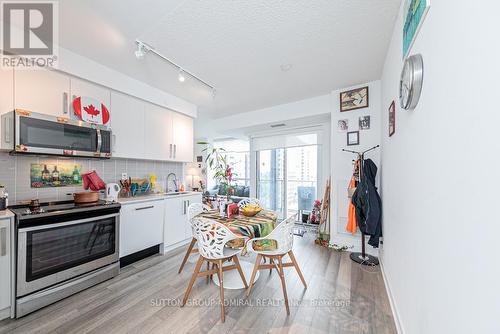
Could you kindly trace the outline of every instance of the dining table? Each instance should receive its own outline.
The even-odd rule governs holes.
[[[247,255],[245,244],[248,239],[259,237],[264,237],[272,232],[278,222],[278,214],[274,211],[264,209],[254,216],[248,217],[240,213],[229,217],[227,215],[221,217],[218,210],[212,210],[199,214],[198,216],[216,221],[226,226],[236,235],[246,237],[246,239],[236,239],[227,243],[226,247],[242,249],[242,255]],[[241,289],[245,287],[237,271],[230,271],[224,274],[224,288],[229,289]],[[264,240],[255,241],[252,246],[256,250],[273,250],[277,248],[276,240]],[[254,264],[242,259],[241,264],[242,270],[247,281],[253,270]],[[218,280],[214,277],[213,282],[218,285]],[[259,273],[255,276],[255,281],[258,279]]]

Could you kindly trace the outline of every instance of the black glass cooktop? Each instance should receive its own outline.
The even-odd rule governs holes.
[[[61,213],[77,212],[80,211],[97,210],[107,208],[119,208],[121,204],[113,202],[107,202],[103,200],[98,200],[100,201],[89,203],[76,203],[72,201],[59,201],[40,203],[40,207],[36,209],[30,209],[29,204],[23,204],[11,206],[8,208],[18,217],[28,217],[26,216],[36,217],[42,215],[47,215]]]

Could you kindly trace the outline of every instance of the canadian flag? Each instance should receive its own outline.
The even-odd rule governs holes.
[[[74,113],[77,117],[83,121],[96,124],[101,124],[106,125],[109,121],[110,115],[108,110],[105,105],[92,98],[83,96],[84,97],[76,97],[73,101],[73,109]]]

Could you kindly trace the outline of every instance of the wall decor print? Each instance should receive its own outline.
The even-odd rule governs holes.
[[[368,116],[360,116],[359,119],[359,129],[362,130],[369,130],[370,128],[371,118],[368,114]]]
[[[403,54],[403,60],[407,56],[410,50],[413,45],[425,18],[428,11],[430,7],[430,0],[406,0],[405,8],[404,12],[406,16],[405,17],[405,22],[403,28],[403,44],[402,48]]]
[[[106,106],[102,103],[90,97],[81,96],[83,97],[75,97],[72,104],[73,108],[72,118],[74,118],[90,123],[104,125],[108,124],[110,118],[110,114]]]
[[[342,112],[349,111],[362,108],[365,108],[369,106],[369,90],[368,86],[364,87],[342,92],[340,94],[340,111]]]
[[[359,131],[353,131],[351,132],[347,132],[347,146],[359,145]]]
[[[30,178],[31,188],[47,188],[54,187],[77,186],[82,185],[81,169],[82,169],[81,165],[72,163],[45,164],[32,163],[30,169]]]
[[[389,127],[389,137],[391,137],[395,132],[395,103],[393,100],[389,108],[389,123],[388,121]]]
[[[348,119],[340,119],[342,120],[338,120],[338,132],[347,132],[348,128]]]

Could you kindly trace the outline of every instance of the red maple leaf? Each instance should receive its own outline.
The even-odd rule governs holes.
[[[98,115],[100,112],[99,110],[94,107],[94,105],[90,104],[92,105],[90,105],[86,107],[84,107],[84,109],[89,115],[94,116]]]

